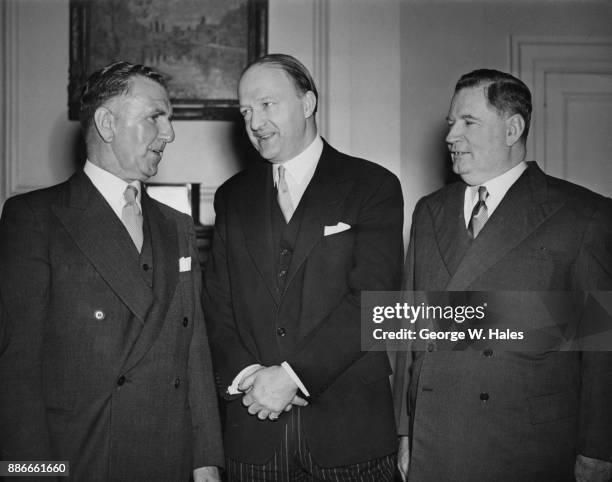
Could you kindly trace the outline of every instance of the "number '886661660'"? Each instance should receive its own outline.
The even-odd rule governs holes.
[[[69,475],[69,464],[65,461],[0,461],[0,476],[17,476],[21,475],[34,476],[65,476]]]

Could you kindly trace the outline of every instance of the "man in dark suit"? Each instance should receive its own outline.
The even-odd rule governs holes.
[[[525,162],[525,144],[531,116],[531,94],[523,82],[508,74],[491,70],[478,70],[464,75],[457,83],[448,116],[449,131],[446,138],[455,171],[464,182],[453,183],[421,199],[414,212],[407,263],[406,289],[437,291],[557,291],[612,290],[612,201],[574,184],[545,175],[534,162]],[[612,354],[608,352],[497,351],[488,346],[462,351],[436,351],[432,344],[431,351],[413,353],[408,394],[406,390],[407,380],[399,376],[397,393],[405,395],[400,408],[408,408],[399,429],[406,435],[400,443],[400,469],[412,481],[517,481],[604,481],[612,476]],[[536,305],[519,306],[522,313],[535,314]],[[555,302],[548,306],[552,313],[562,296],[550,296]]]
[[[105,481],[189,480],[193,469],[195,481],[219,481],[217,466],[224,464],[214,382],[200,295],[201,283],[192,219],[148,197],[142,183],[155,174],[166,144],[174,141],[169,98],[161,76],[145,66],[118,61],[91,75],[81,97],[81,121],[84,128],[88,159],[85,166],[64,183],[7,200],[0,223],[0,293],[13,328],[8,349],[0,360],[1,392],[0,396],[1,444],[3,460],[68,460],[72,480]]]
[[[386,353],[360,350],[360,293],[364,290],[391,290],[399,288],[402,253],[402,192],[397,178],[381,166],[337,152],[318,136],[315,120],[318,93],[310,74],[300,62],[288,55],[274,54],[258,59],[244,71],[239,83],[240,109],[250,141],[266,161],[238,174],[218,189],[215,200],[216,228],[210,261],[205,274],[205,308],[210,328],[211,344],[220,390],[226,394],[225,447],[229,480],[354,480],[359,472],[368,481],[392,480],[397,443],[389,381],[390,368]]]

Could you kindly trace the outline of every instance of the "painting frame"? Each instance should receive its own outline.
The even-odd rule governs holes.
[[[70,0],[69,6],[70,26],[70,43],[68,97],[68,116],[70,120],[79,120],[79,102],[80,92],[88,76],[92,73],[90,47],[92,40],[92,0]],[[237,98],[188,98],[173,96],[171,91],[170,98],[173,108],[173,119],[178,120],[235,120],[239,118]],[[247,52],[247,59],[245,65],[263,55],[267,52],[268,11],[268,0],[245,0],[247,7],[247,30],[246,34]],[[109,57],[108,62],[116,60]]]

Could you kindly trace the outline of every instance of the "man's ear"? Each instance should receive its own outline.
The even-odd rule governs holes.
[[[304,117],[307,118],[311,117],[314,113],[317,104],[317,100],[315,95],[312,91],[308,91],[303,95],[302,100],[304,112]]]
[[[513,146],[520,138],[524,131],[525,127],[525,122],[523,118],[520,114],[514,114],[506,119],[506,143],[508,147]]]
[[[99,107],[94,114],[94,122],[96,129],[103,140],[108,143],[112,141],[114,137],[114,132],[115,118],[112,112],[108,108],[104,107]]]

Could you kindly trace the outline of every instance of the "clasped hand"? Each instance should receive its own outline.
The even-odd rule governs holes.
[[[250,414],[255,415],[261,420],[268,419],[275,420],[283,411],[287,412],[292,409],[292,405],[305,406],[309,403],[297,394],[298,387],[283,367],[276,365],[258,369],[242,380],[238,387],[244,394],[242,401]]]

